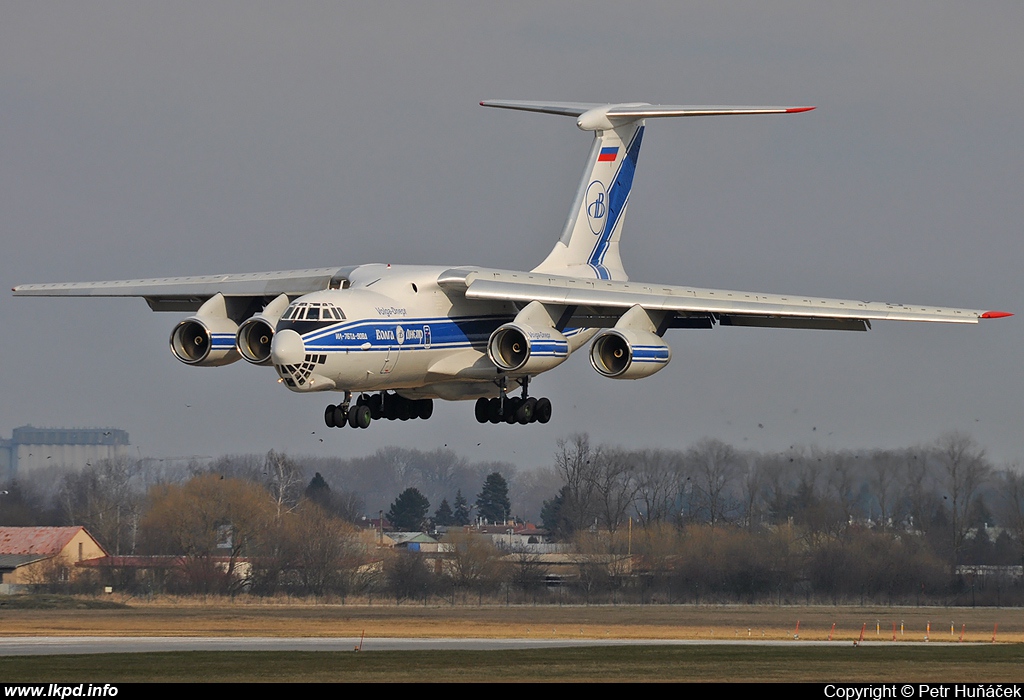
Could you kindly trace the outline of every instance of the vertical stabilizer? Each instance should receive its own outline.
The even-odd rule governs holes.
[[[560,238],[548,256],[534,271],[601,279],[627,280],[619,253],[619,241],[644,131],[643,119],[616,125],[610,129],[595,131],[595,138],[576,194]]]
[[[806,112],[814,107],[755,107],[656,105],[641,103],[610,104],[566,102],[485,101],[484,106],[578,117],[577,125],[580,129],[595,132],[595,138],[577,191],[561,236],[550,253],[533,272],[609,280],[627,280],[619,253],[619,243],[645,127],[645,119],[668,117],[777,114]]]

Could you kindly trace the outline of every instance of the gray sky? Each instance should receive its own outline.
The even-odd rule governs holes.
[[[930,1],[814,5],[806,2],[718,3],[518,2],[499,10],[468,2],[364,3],[4,3],[0,35],[0,270],[8,287],[21,283],[271,270],[375,262],[485,265],[518,269],[537,265],[557,239],[591,139],[567,118],[486,110],[476,103],[487,98],[706,104],[809,104],[819,110],[794,116],[667,120],[649,124],[625,226],[621,255],[633,280],[1024,312],[1021,115],[1024,111],[1024,7],[1017,1],[979,5]],[[142,300],[16,299],[0,298],[4,368],[0,376],[0,434],[18,425],[121,427],[146,457],[277,451],[356,456],[389,444],[431,449],[445,444],[473,459],[510,459],[526,466],[548,464],[557,437],[588,430],[596,442],[679,448],[707,435],[753,450],[813,444],[834,448],[902,446],[931,441],[946,429],[969,430],[1000,462],[1024,459],[1020,433],[1024,387],[1021,317],[966,327],[878,322],[871,333],[737,329],[672,331],[673,362],[653,378],[623,383],[598,377],[582,352],[532,385],[555,403],[548,426],[480,426],[469,402],[438,405],[430,422],[376,423],[367,431],[326,430],[321,417],[329,395],[293,395],[275,382],[274,371],[240,362],[225,368],[189,368],[172,358],[166,340],[181,315],[151,313]]]

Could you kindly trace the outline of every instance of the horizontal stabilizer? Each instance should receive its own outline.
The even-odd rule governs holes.
[[[806,112],[816,108],[807,106],[697,106],[675,105],[653,105],[646,103],[628,103],[610,104],[575,102],[548,102],[489,100],[480,102],[482,106],[579,117],[577,124],[583,130],[600,130],[614,128],[614,125],[641,119],[667,117],[782,114]]]

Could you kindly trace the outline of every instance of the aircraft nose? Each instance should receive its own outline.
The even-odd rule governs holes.
[[[305,357],[305,347],[301,336],[294,330],[288,329],[275,332],[271,345],[271,360],[274,365],[294,365],[301,364]]]

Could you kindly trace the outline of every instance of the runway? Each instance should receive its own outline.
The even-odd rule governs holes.
[[[329,638],[319,637],[297,638],[277,637],[48,637],[13,637],[0,639],[0,656],[71,655],[85,654],[208,651],[293,651],[326,652],[353,651],[362,644],[361,651],[397,651],[458,650],[493,651],[525,649],[609,646],[701,646],[705,645],[754,646],[851,646],[849,641],[758,640],[576,639],[410,638],[370,638],[346,637]],[[863,646],[920,645],[925,642],[865,642]],[[932,642],[927,646],[943,646],[951,643]]]

